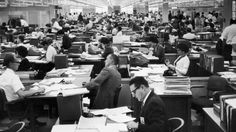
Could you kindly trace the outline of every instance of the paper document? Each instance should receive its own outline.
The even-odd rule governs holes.
[[[121,107],[109,109],[96,110],[92,110],[91,113],[95,115],[118,115],[131,112],[133,111],[131,110],[126,106],[123,107]]]
[[[54,125],[52,128],[51,132],[75,132],[77,125],[75,124],[71,125]]]
[[[118,129],[119,131],[126,132],[128,131],[127,126],[126,124],[122,123],[111,123],[107,124],[107,127],[110,127],[114,129]]]
[[[126,114],[123,114],[119,115],[108,115],[108,118],[116,122],[121,123],[129,122],[134,120],[136,119],[129,116],[126,115]]]
[[[106,123],[106,119],[107,121],[106,117],[100,117],[86,118],[82,116],[81,116],[79,120],[78,127],[80,129],[89,129],[94,128],[105,127]]]
[[[74,95],[81,94],[85,94],[90,92],[85,88],[79,88],[77,89],[64,90],[63,89],[62,94],[64,97]]]

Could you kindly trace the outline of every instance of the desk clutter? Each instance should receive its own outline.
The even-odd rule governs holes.
[[[236,123],[236,96],[235,94],[233,95],[226,95],[220,96],[220,119],[222,123],[225,127],[226,128],[226,132],[235,132],[236,130],[235,121]]]
[[[65,130],[69,132],[81,132],[89,131],[89,132],[93,131],[98,132],[96,131],[103,132],[126,132],[128,131],[127,126],[125,123],[125,122],[134,121],[132,120],[136,119],[126,115],[126,113],[132,112],[128,107],[124,106],[125,107],[121,107],[109,109],[96,110],[92,110],[89,112],[96,116],[100,115],[104,115],[100,117],[85,117],[81,116],[79,119],[78,124],[68,125],[54,125],[51,131],[52,132],[56,132],[60,131]]]
[[[130,73],[132,77],[139,76],[144,76],[148,81],[151,88],[153,88],[155,93],[160,95],[165,94],[184,94],[191,95],[190,86],[190,79],[189,77],[185,77],[179,76],[181,77],[173,76],[168,76],[164,77],[162,76],[164,72],[164,71],[168,69],[166,65],[162,64],[150,64],[152,65],[148,65],[148,67],[131,67],[130,70],[131,71]]]
[[[72,82],[77,82],[77,79],[75,78],[51,78],[49,79],[45,79],[41,81],[38,83],[34,83],[32,89],[36,89],[35,90],[41,87],[45,89],[45,92],[40,94],[43,94],[41,95],[47,94],[47,96],[57,96],[60,92],[65,98],[65,96],[69,96],[78,94],[82,94],[89,93],[89,92],[86,88],[82,88],[82,81],[81,83],[80,81],[81,85],[77,85],[74,83]]]

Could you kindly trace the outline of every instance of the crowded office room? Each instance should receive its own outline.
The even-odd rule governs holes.
[[[236,0],[0,0],[0,132],[204,132],[236,132],[236,111],[236,73]]]

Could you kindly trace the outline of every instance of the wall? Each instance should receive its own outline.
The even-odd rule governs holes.
[[[29,24],[37,24],[41,27],[45,27],[45,24],[50,23],[50,21],[54,16],[55,18],[55,13],[54,6],[46,7],[36,7],[33,6],[29,7],[1,7],[0,10],[0,23],[5,22],[7,22],[9,20],[9,16],[19,16],[23,15],[26,20]]]

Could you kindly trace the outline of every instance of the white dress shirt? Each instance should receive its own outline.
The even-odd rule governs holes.
[[[56,20],[53,24],[52,28],[52,32],[55,33],[56,33],[60,30],[62,30],[62,28]]]
[[[46,61],[49,62],[54,62],[55,59],[54,58],[57,53],[56,49],[52,46],[50,44],[48,48],[47,47],[46,56]]]
[[[6,97],[9,102],[15,100],[19,99],[20,98],[17,93],[20,89],[24,90],[25,89],[18,75],[16,75],[14,71],[11,69],[7,68],[4,73],[0,76],[0,88],[4,89],[6,96]]]
[[[175,67],[175,69],[177,76],[181,76],[186,75],[187,71],[188,73],[189,64],[190,66],[190,61],[188,57],[188,56],[185,55],[185,56],[180,59],[178,59],[182,56],[180,56],[174,61]]]

